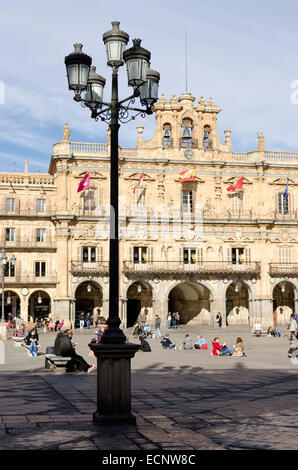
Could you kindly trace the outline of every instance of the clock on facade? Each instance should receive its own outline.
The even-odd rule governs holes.
[[[29,291],[28,288],[24,287],[21,292],[23,296],[24,296],[28,295]]]
[[[191,150],[186,150],[184,154],[185,158],[189,160],[193,158],[194,156],[193,151]]]

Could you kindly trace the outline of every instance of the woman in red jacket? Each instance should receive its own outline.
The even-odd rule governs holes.
[[[217,337],[213,339],[212,345],[213,347],[212,354],[216,356],[221,355],[225,355],[229,354],[231,356],[233,355],[234,351],[228,348],[225,343],[222,345],[219,344],[219,338]]]

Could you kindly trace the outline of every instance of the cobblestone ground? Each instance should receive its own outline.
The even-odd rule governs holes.
[[[162,350],[158,339],[150,339],[151,353],[138,352],[132,362],[132,409],[137,418],[137,427],[100,428],[92,425],[92,414],[96,408],[96,373],[84,374],[57,375],[44,371],[44,354],[46,346],[53,344],[55,334],[40,334],[41,349],[38,358],[30,358],[23,348],[16,348],[10,339],[5,344],[6,363],[0,367],[0,449],[139,450],[261,449],[270,450],[275,449],[298,450],[297,416],[297,366],[291,363],[287,356],[288,340],[285,336],[279,339],[263,337],[255,339],[246,327],[232,327],[220,329],[199,328],[209,343],[217,335],[230,346],[234,345],[236,337],[241,336],[247,346],[247,358],[221,357],[212,357],[209,351],[184,351],[179,348],[187,331],[195,339],[197,331],[184,327],[180,330],[171,332],[172,340],[178,345],[176,350]],[[75,332],[78,353],[88,358],[88,343],[93,334],[92,330]],[[89,363],[95,363],[95,358],[89,358]],[[284,336],[287,330],[281,330]]]

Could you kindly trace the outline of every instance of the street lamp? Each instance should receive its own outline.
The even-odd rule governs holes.
[[[109,124],[111,138],[110,171],[110,228],[109,251],[109,317],[107,321],[108,327],[101,338],[101,342],[90,346],[98,360],[98,388],[97,411],[93,416],[95,424],[135,424],[136,420],[131,413],[130,362],[140,346],[126,342],[126,337],[120,328],[119,307],[119,255],[118,198],[119,191],[118,180],[118,138],[120,123],[126,123],[140,115],[142,117],[153,113],[153,106],[158,98],[159,73],[150,68],[151,53],[142,47],[140,39],[134,39],[132,47],[125,51],[130,36],[119,28],[120,23],[115,20],[112,24],[112,29],[103,34],[103,41],[106,47],[107,59],[107,65],[112,68],[112,79],[111,102],[104,102],[103,93],[106,80],[97,73],[95,67],[91,67],[92,58],[82,52],[82,44],[75,44],[75,51],[67,56],[65,60],[69,89],[75,92],[74,100],[91,110],[91,117],[97,121],[101,119]],[[120,101],[118,97],[118,69],[122,66],[126,63],[128,82],[128,86],[133,87],[133,93],[128,97]],[[143,108],[133,107],[136,98],[140,98]]]
[[[1,253],[0,261],[2,268],[2,308],[1,319],[1,323],[5,323],[5,296],[4,292],[5,286],[5,268],[8,262],[8,257],[7,259],[5,248],[2,248]],[[16,262],[16,258],[13,254],[10,261],[11,265],[11,266],[15,266]]]

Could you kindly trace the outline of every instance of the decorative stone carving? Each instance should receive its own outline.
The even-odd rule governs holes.
[[[70,136],[70,132],[71,132],[69,127],[67,123],[66,123],[63,128],[63,133],[62,142],[69,142]]]

